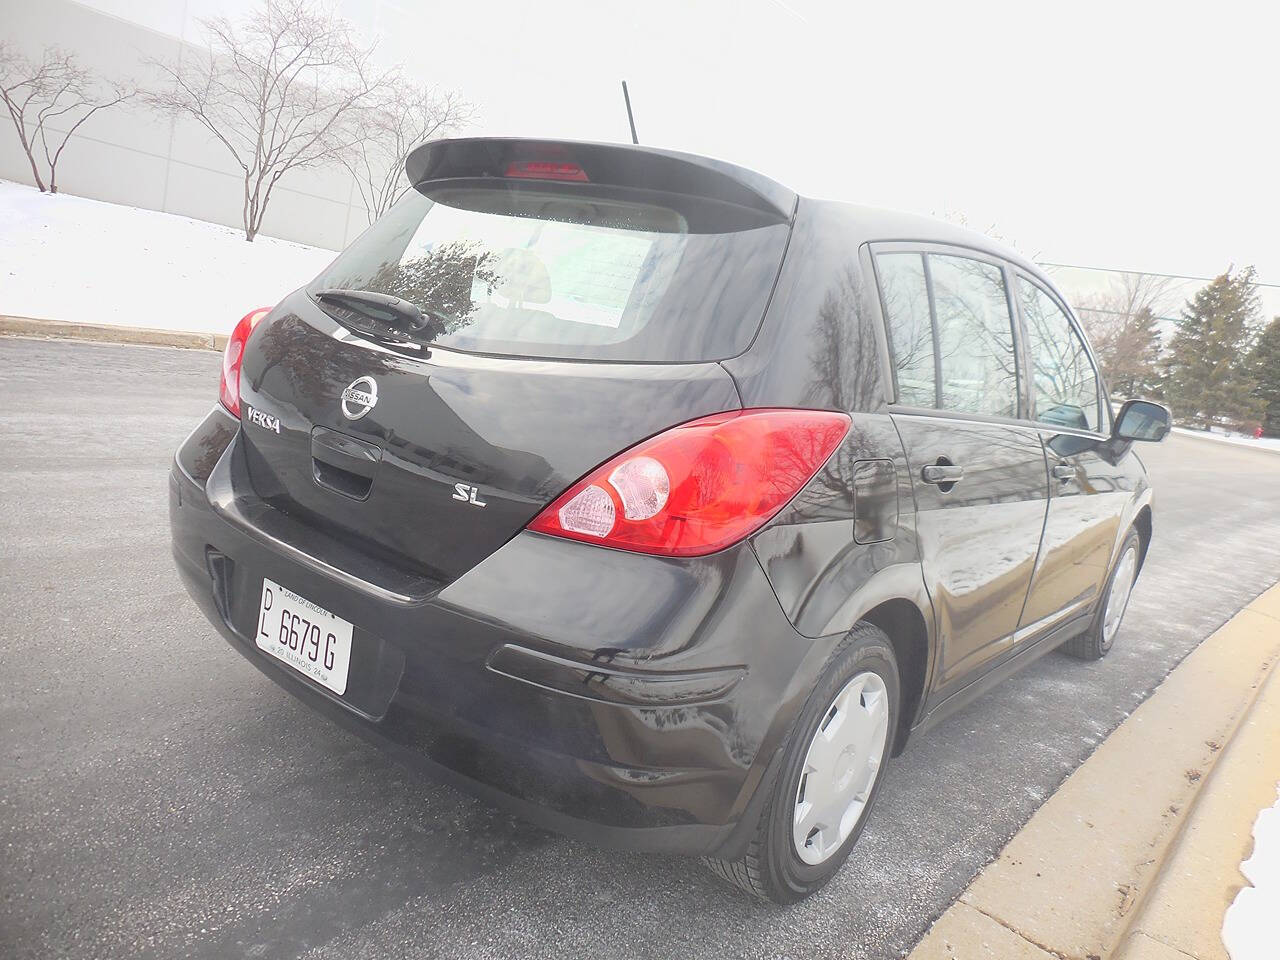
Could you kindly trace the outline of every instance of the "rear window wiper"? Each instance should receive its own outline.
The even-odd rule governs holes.
[[[441,324],[431,314],[425,313],[412,302],[396,297],[371,291],[341,288],[327,288],[313,293],[314,298],[322,304],[337,308],[335,318],[359,332],[368,334],[380,339],[402,340],[409,339],[431,339],[440,332]]]

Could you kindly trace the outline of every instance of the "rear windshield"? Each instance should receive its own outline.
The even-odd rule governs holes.
[[[684,362],[723,359],[743,352],[757,329],[783,255],[789,226],[757,211],[707,199],[585,184],[523,183],[480,184],[451,185],[411,191],[353,244],[307,288],[313,296],[322,290],[345,289],[392,295],[411,302],[432,318],[429,341],[455,350],[544,358]]]

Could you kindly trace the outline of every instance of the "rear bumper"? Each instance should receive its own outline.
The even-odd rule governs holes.
[[[772,775],[772,763],[810,686],[820,650],[790,626],[751,549],[744,545],[698,560],[668,561],[522,533],[457,580],[422,597],[392,589],[395,575],[368,561],[377,581],[363,580],[358,544],[335,544],[309,552],[288,537],[289,526],[256,522],[268,507],[236,493],[236,423],[218,410],[183,444],[170,477],[170,509],[175,561],[191,597],[232,646],[270,678],[317,710],[397,756],[550,829],[609,845],[673,853],[735,855],[744,849]],[[264,575],[355,623],[350,681],[340,698],[258,650],[253,640]]]

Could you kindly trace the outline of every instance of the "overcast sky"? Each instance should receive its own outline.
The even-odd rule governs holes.
[[[380,42],[382,54],[427,81],[457,88],[480,106],[481,117],[471,132],[607,140],[629,139],[619,82],[628,79],[642,143],[722,157],[760,170],[805,193],[946,216],[996,231],[1039,260],[1206,276],[1253,262],[1262,280],[1280,284],[1280,68],[1277,64],[1280,3],[1099,3],[1037,4],[830,2],[826,0],[650,1],[506,0],[445,4],[414,0],[341,0],[337,9]],[[93,6],[196,41],[198,16],[244,11],[250,0],[90,0]]]

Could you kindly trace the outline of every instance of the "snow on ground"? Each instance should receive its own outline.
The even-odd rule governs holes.
[[[1223,917],[1222,939],[1232,960],[1274,960],[1277,955],[1275,917],[1280,914],[1280,784],[1278,784],[1276,804],[1259,812],[1253,827],[1254,847],[1250,858],[1241,864],[1241,872],[1252,885],[1241,889]]]
[[[1225,433],[1192,429],[1180,427],[1175,427],[1173,432],[1249,447],[1275,450],[1280,451],[1280,438],[1257,438],[1236,433]]]
[[[334,251],[263,237],[248,244],[240,231],[198,220],[62,194],[48,195],[26,186],[0,180],[0,315],[208,333],[228,333],[240,317],[256,307],[272,305],[320,272],[335,255]]]

